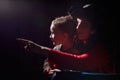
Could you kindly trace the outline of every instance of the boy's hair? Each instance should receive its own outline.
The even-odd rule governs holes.
[[[68,16],[62,16],[57,18],[52,21],[53,28],[57,28],[64,33],[68,33],[72,39],[76,33],[77,21],[76,19],[72,19],[74,18],[70,15],[66,15]]]

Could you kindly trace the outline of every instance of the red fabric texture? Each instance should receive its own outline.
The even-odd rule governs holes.
[[[104,47],[105,46],[98,45],[100,46],[97,46],[92,49],[86,53],[84,53],[80,55],[72,54],[59,51],[54,50],[52,49],[50,50],[49,59],[50,63],[54,64],[57,66],[55,67],[62,70],[66,70],[70,69],[68,70],[83,71],[95,72],[102,73],[115,73],[115,72],[114,68],[113,70],[110,64],[110,58],[108,53]]]

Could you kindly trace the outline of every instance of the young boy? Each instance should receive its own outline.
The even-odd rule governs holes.
[[[79,54],[79,50],[75,49],[74,44],[74,40],[76,36],[76,32],[77,20],[75,20],[71,17],[73,16],[68,15],[67,16],[63,16],[55,19],[54,21],[53,19],[50,29],[51,33],[50,37],[53,42],[53,45],[55,45],[54,50],[57,50],[70,53],[73,54]],[[49,74],[53,74],[53,73],[61,70],[55,69],[52,70],[50,65],[49,64],[50,62],[53,66],[53,68],[58,68],[62,70],[66,70],[68,66],[66,67],[61,65],[57,65],[56,67],[56,64],[48,61],[49,60],[46,60],[44,66],[44,72],[45,72]]]

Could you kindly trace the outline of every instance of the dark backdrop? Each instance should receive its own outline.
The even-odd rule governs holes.
[[[52,20],[57,17],[61,16],[66,15],[69,8],[73,5],[77,5],[80,3],[84,3],[91,2],[96,4],[97,6],[95,10],[96,14],[98,14],[99,15],[101,24],[102,24],[99,28],[99,35],[102,41],[108,46],[109,50],[110,50],[114,51],[114,55],[115,63],[119,67],[118,58],[118,54],[117,54],[119,49],[118,45],[119,41],[118,39],[119,37],[117,21],[117,13],[118,11],[117,2],[113,1],[109,1],[105,2],[104,0],[75,0],[77,1],[71,0],[60,0],[62,1],[55,0],[57,1],[34,0],[28,1],[30,0],[0,0],[0,52],[0,63],[0,69],[4,79],[8,78],[7,77],[17,79],[26,75],[27,77],[25,78],[31,78],[30,74],[31,75],[34,76],[40,74],[42,74],[42,67],[45,57],[41,55],[37,55],[27,54],[22,45],[17,40],[16,42],[16,38],[25,38],[33,41],[44,46],[50,47],[52,48],[53,46],[51,41],[49,38],[50,33],[49,28]],[[117,67],[118,71],[119,73],[119,68],[118,69]]]

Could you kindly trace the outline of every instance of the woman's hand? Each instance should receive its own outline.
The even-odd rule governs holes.
[[[19,41],[20,41],[25,45],[24,48],[25,50],[38,54],[44,53],[42,54],[48,54],[48,53],[50,50],[50,48],[42,46],[30,40],[19,38],[16,39]]]

